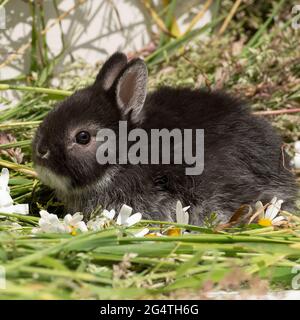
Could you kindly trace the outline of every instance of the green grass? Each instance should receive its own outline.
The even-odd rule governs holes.
[[[274,231],[272,227],[254,228],[217,232],[212,229],[192,227],[193,233],[177,237],[167,237],[135,238],[130,235],[131,230],[124,231],[112,226],[102,231],[85,233],[74,236],[66,234],[42,234],[33,236],[29,231],[37,224],[37,217],[11,215],[8,221],[17,221],[22,224],[23,229],[16,229],[10,224],[1,224],[0,231],[0,256],[7,275],[7,289],[1,292],[1,297],[8,299],[59,299],[106,298],[125,299],[147,298],[184,297],[185,290],[190,289],[190,294],[201,296],[201,289],[211,283],[216,288],[254,290],[253,282],[259,277],[260,281],[268,280],[270,288],[290,288],[293,276],[291,269],[299,264],[300,254],[300,220],[296,216],[291,228]],[[148,221],[141,224],[147,225]]]
[[[0,220],[0,265],[5,266],[7,275],[7,290],[0,290],[0,299],[43,299],[106,298],[110,299],[173,298],[203,298],[210,290],[243,290],[260,293],[267,289],[290,289],[293,277],[292,268],[300,263],[300,221],[297,215],[299,211],[292,212],[290,227],[281,229],[259,228],[255,225],[218,231],[212,226],[186,226],[192,233],[179,237],[133,238],[130,229],[124,233],[114,226],[100,232],[90,232],[74,236],[66,234],[44,234],[33,237],[31,230],[37,223],[38,209],[43,208],[62,216],[62,205],[53,197],[53,192],[39,182],[32,167],[30,142],[38,125],[56,102],[71,94],[74,90],[92,82],[96,72],[95,68],[82,61],[77,61],[67,66],[58,79],[65,85],[52,88],[51,83],[53,66],[49,61],[48,52],[43,41],[43,59],[36,59],[36,49],[39,26],[35,25],[33,32],[32,59],[29,74],[36,74],[33,80],[26,76],[0,82],[0,91],[12,90],[20,95],[18,103],[13,106],[11,101],[0,97],[0,102],[12,107],[0,112],[0,167],[9,167],[11,175],[10,186],[13,199],[19,203],[30,203],[31,216],[5,215]],[[300,107],[300,72],[299,31],[292,30],[290,23],[291,0],[251,6],[251,1],[244,1],[221,37],[217,32],[232,6],[234,1],[223,1],[215,18],[209,27],[191,32],[176,39],[161,36],[156,51],[146,57],[149,68],[149,89],[164,85],[198,87],[226,90],[235,95],[250,100],[253,112],[272,111],[286,109],[292,110]],[[267,116],[283,137],[288,153],[293,154],[293,142],[300,139],[300,113],[283,113]],[[151,221],[151,228],[161,229],[173,224]],[[171,6],[166,15],[166,26],[170,24]],[[16,162],[20,153],[24,154],[21,163]],[[22,226],[18,230],[12,222],[17,222]],[[147,226],[150,222],[144,221],[139,226]],[[15,140],[6,139],[9,132]],[[86,70],[86,75],[82,77],[81,69]],[[198,36],[205,34],[206,38]]]

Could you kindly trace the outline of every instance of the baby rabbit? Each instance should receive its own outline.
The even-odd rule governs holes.
[[[92,211],[99,207],[119,210],[123,204],[127,204],[143,214],[144,219],[175,221],[176,202],[180,200],[184,205],[190,205],[190,224],[201,225],[212,212],[216,213],[220,222],[227,222],[236,209],[243,204],[253,204],[259,200],[266,204],[275,196],[284,200],[285,208],[293,206],[296,190],[295,179],[287,167],[289,162],[283,153],[281,139],[266,121],[251,114],[246,106],[238,100],[220,92],[209,92],[204,90],[178,89],[163,87],[147,95],[147,67],[141,59],[134,59],[129,62],[124,54],[117,52],[106,61],[92,85],[76,92],[53,109],[46,117],[38,129],[33,142],[33,158],[37,172],[42,182],[56,190],[57,197],[65,204],[68,212],[82,211],[87,219]],[[130,164],[113,163],[99,164],[96,157],[97,151],[102,142],[98,138],[97,132],[104,128],[112,129],[120,140],[118,124],[120,120],[127,121],[128,130],[139,128],[149,132],[153,129],[204,129],[204,169],[202,174],[186,175],[187,163],[153,164]]]

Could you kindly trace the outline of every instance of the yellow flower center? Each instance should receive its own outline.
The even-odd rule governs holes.
[[[70,226],[71,230],[70,234],[73,236],[76,236],[77,234],[76,228],[74,226]]]
[[[265,227],[272,226],[272,221],[270,219],[262,218],[260,220],[259,218],[258,224],[261,226]]]
[[[181,229],[179,228],[171,228],[166,231],[167,236],[180,236],[181,234]]]
[[[146,235],[144,236],[146,237],[157,237],[159,236],[155,233],[150,233]]]

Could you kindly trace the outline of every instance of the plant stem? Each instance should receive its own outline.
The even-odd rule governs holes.
[[[37,173],[32,169],[31,168],[24,165],[22,165],[11,162],[4,160],[0,160],[0,166],[8,168],[13,170],[35,178],[37,177]]]
[[[67,96],[69,96],[73,93],[70,91],[55,89],[43,88],[39,87],[23,86],[19,86],[7,84],[0,84],[0,90],[16,90],[32,92],[38,93],[42,93],[50,95]]]
[[[26,121],[22,122],[16,122],[0,124],[0,130],[11,129],[16,128],[20,129],[25,127],[29,127],[33,126],[33,127],[37,126],[42,122],[40,121]]]

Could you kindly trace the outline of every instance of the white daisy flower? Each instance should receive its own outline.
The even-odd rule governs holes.
[[[49,213],[45,210],[41,210],[40,213],[39,228],[33,228],[31,233],[69,233],[76,236],[78,229],[82,232],[87,232],[88,230],[86,225],[84,221],[82,221],[83,217],[80,213],[75,213],[74,215],[68,214],[65,216],[63,221],[59,220],[58,215]]]
[[[87,223],[87,226],[89,230],[96,231],[101,230],[105,228],[111,220],[107,219],[108,218],[101,216],[99,216],[95,218],[91,220],[90,219]]]
[[[3,168],[0,175],[0,212],[7,213],[16,213],[26,215],[29,213],[29,205],[27,204],[19,204],[13,205],[13,200],[10,195],[10,190],[8,186],[9,178],[9,171],[7,168]]]
[[[189,206],[183,207],[181,202],[179,201],[177,201],[176,208],[176,222],[180,224],[188,224],[189,222],[189,213],[186,211],[191,207]],[[165,231],[166,235],[171,236],[179,236],[185,233],[187,233],[184,229],[176,227],[170,227]]]
[[[131,214],[133,209],[131,207],[124,204],[121,208],[117,218],[116,223],[117,225],[121,225],[127,227],[129,227],[137,223],[141,220],[142,216],[141,213],[136,213],[132,215]],[[114,209],[113,209],[109,211],[107,210],[103,210],[102,214],[91,220],[87,223],[88,228],[94,230],[98,230],[102,229],[108,224],[115,218],[116,213]]]
[[[65,226],[59,219],[57,215],[49,213],[45,210],[41,210],[40,213],[41,218],[39,220],[38,225],[39,223],[39,228],[34,228],[32,229],[32,233],[65,233],[67,232]]]
[[[117,218],[116,224],[124,226],[127,227],[129,227],[139,222],[142,218],[142,214],[140,213],[139,212],[132,215],[131,214],[133,209],[130,207],[124,204],[121,208],[121,209]]]
[[[112,222],[114,218],[116,214],[116,213],[114,209],[113,209],[109,211],[108,210],[104,210],[101,215],[89,221],[87,224],[88,229],[92,230],[94,231],[103,229]],[[118,225],[122,225],[128,227],[140,221],[141,217],[142,216],[138,213],[131,216],[132,208],[126,205],[123,205],[121,209],[117,219],[117,223]],[[149,229],[145,228],[134,234],[132,234],[136,237],[143,237],[147,234],[149,233]]]
[[[78,212],[72,216],[71,214],[67,214],[64,218],[64,225],[67,230],[67,232],[73,234],[71,235],[75,235],[77,234],[77,230],[79,230],[82,232],[87,232],[88,230],[87,226],[83,220],[82,222],[83,216]]]
[[[281,206],[284,201],[282,200],[277,200],[277,197],[274,197],[271,201],[269,205],[267,206],[266,211],[264,211],[263,206],[263,205],[259,200],[256,204],[256,211],[260,210],[258,224],[265,227],[270,226],[278,226],[280,225],[286,220],[285,217],[278,215],[281,209]]]
[[[88,229],[95,231],[101,230],[103,229],[111,223],[115,216],[115,210],[113,209],[109,211],[105,209],[101,214],[100,216],[96,216],[96,217],[88,221],[87,224]]]

